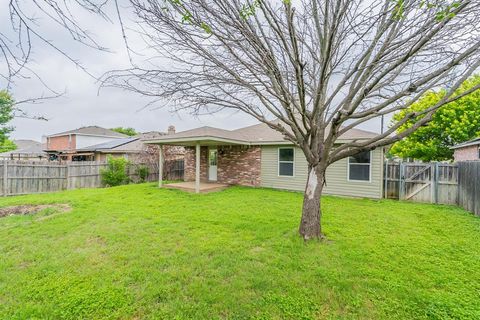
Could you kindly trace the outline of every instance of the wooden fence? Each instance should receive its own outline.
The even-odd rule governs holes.
[[[12,195],[16,195],[51,192],[69,189],[88,188],[96,188],[102,186],[100,173],[102,169],[107,167],[107,163],[91,162],[84,161],[64,163],[5,160],[0,162],[0,186],[1,194],[5,196]],[[139,178],[135,168],[140,165],[146,165],[149,169],[149,174],[146,181],[158,181],[158,164],[134,164],[129,166],[128,173],[130,179],[134,182],[138,182]],[[183,160],[174,160],[174,163],[168,166],[164,175],[168,179],[179,179],[183,178]]]
[[[458,172],[459,168],[457,164],[431,163],[390,163],[387,161],[385,165],[384,186],[384,194],[385,198],[415,201],[416,202],[426,202],[444,204],[458,204],[459,191],[458,186]]]
[[[459,174],[458,178],[459,182],[459,200],[458,204],[467,210],[476,214],[476,215],[480,215],[480,161],[473,162],[460,162],[458,166],[459,166]]]

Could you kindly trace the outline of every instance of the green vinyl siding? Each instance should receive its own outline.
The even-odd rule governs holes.
[[[383,168],[383,153],[382,149],[372,150],[371,171],[371,181],[348,181],[348,159],[343,159],[333,164],[327,169],[325,194],[339,195],[344,196],[372,198],[381,198],[383,184],[382,180]],[[308,172],[308,165],[301,149],[295,148],[294,177],[279,176],[278,171],[278,149],[286,146],[262,146],[261,167],[261,186],[266,187],[299,191],[304,191],[307,179]]]

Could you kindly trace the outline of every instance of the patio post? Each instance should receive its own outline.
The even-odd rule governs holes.
[[[197,142],[196,145],[196,160],[195,179],[195,192],[198,193],[200,192],[200,153],[201,151],[199,142]]]
[[[161,188],[163,184],[163,164],[164,160],[163,149],[163,145],[159,145],[159,174],[158,172],[159,177],[158,186]]]

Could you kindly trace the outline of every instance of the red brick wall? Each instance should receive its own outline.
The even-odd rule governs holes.
[[[477,145],[473,145],[475,146],[470,146],[462,148],[456,149],[455,149],[454,153],[454,157],[455,161],[464,161],[475,160],[479,160],[479,146]]]
[[[251,186],[260,186],[261,180],[261,147],[231,146],[223,146],[218,148],[218,181],[222,183]]]
[[[232,146],[218,146],[217,178],[219,183],[223,183],[250,186],[259,186],[261,182],[261,147]],[[195,147],[187,147],[185,151],[185,181],[195,181]],[[201,154],[200,173],[201,181],[208,181],[208,147],[201,147]]]
[[[64,135],[66,136],[49,137],[47,141],[47,150],[74,150],[76,147],[76,136],[74,135],[71,136],[71,141],[69,135]]]
[[[184,170],[184,181],[195,181],[195,169],[196,165],[195,164],[196,160],[195,151],[195,147],[185,147]],[[200,180],[206,182],[204,181],[208,181],[208,147],[201,147],[200,166]]]

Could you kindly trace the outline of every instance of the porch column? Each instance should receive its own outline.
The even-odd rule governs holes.
[[[197,142],[196,145],[196,160],[195,179],[195,192],[198,193],[200,192],[200,153],[201,151],[199,142]]]
[[[159,177],[158,186],[161,188],[163,184],[163,164],[164,160],[163,149],[163,145],[159,145],[159,174],[158,172]]]

